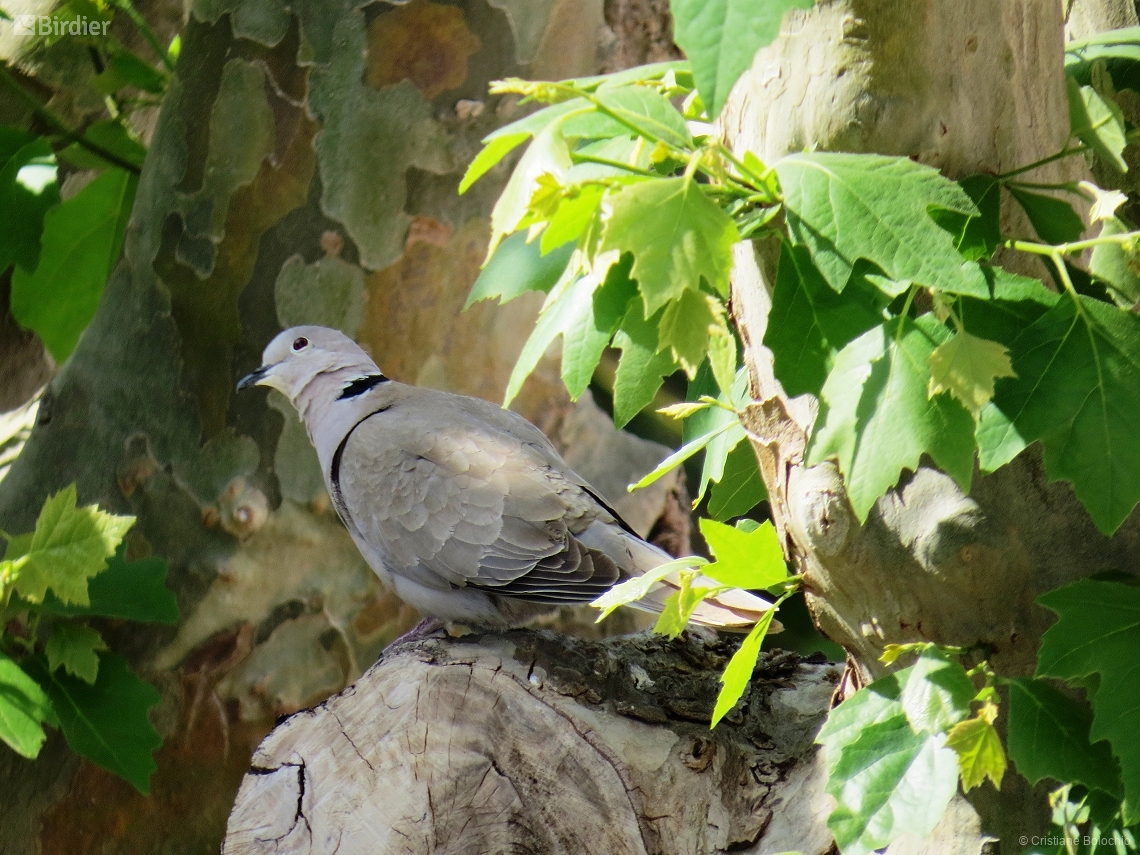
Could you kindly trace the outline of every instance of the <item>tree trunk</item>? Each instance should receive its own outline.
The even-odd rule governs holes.
[[[848,649],[859,683],[885,671],[878,659],[885,645],[922,641],[989,649],[991,663],[1004,676],[1027,676],[1033,673],[1041,635],[1054,618],[1034,598],[1072,580],[1109,569],[1140,574],[1140,514],[1134,513],[1111,538],[1100,534],[1066,482],[1048,483],[1037,444],[993,474],[975,478],[969,496],[931,465],[923,465],[877,502],[864,524],[858,523],[835,465],[804,466],[804,451],[817,411],[811,395],[789,400],[773,375],[771,353],[763,346],[774,270],[772,247],[739,245],[733,285],[734,311],[744,337],[754,399],[744,416],[771,498],[774,521],[803,578],[809,606],[820,629]],[[1064,23],[1060,4],[1051,0],[924,0],[846,0],[822,4],[785,22],[783,36],[761,52],[733,92],[721,122],[733,147],[757,151],[767,162],[804,147],[910,156],[958,178],[981,172],[998,173],[1057,153],[1067,141],[1069,124],[1063,72]],[[971,796],[984,832],[1007,841],[1039,830],[1050,818],[1041,787],[1033,794],[1024,779],[1008,773],[999,795],[987,782]],[[1050,182],[1084,177],[1088,167],[1071,159],[1033,173],[1029,180]],[[1028,224],[1003,201],[1003,231],[1032,237]],[[979,851],[984,833],[968,851]]]
[[[675,855],[718,852],[773,853],[797,848],[806,855],[824,855],[831,847],[823,769],[811,744],[840,676],[841,667],[779,651],[763,655],[745,703],[713,731],[707,729],[718,676],[738,642],[694,632],[672,643],[653,635],[590,643],[547,632],[517,631],[504,635],[405,644],[389,652],[348,691],[281,724],[257,751],[230,818],[223,855],[305,853],[443,855],[510,853],[541,855]]]

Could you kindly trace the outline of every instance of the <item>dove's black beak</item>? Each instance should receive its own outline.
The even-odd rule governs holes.
[[[271,366],[260,366],[257,370],[242,378],[238,383],[236,388],[239,391],[249,388],[257,384],[264,375],[268,372]]]

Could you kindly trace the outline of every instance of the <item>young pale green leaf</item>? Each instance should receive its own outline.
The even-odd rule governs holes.
[[[174,624],[178,622],[179,612],[175,595],[165,584],[168,567],[166,560],[154,557],[129,562],[125,560],[125,543],[120,545],[114,556],[108,560],[106,569],[88,581],[89,605],[65,604],[49,590],[39,607],[40,611],[63,616],[98,616],[155,623]]]
[[[92,685],[96,681],[99,661],[97,653],[108,649],[100,634],[93,628],[84,625],[64,621],[55,624],[45,647],[49,670],[55,671],[62,667],[70,674]]]
[[[458,187],[458,192],[461,196],[480,178],[518,146],[530,138],[530,134],[525,132],[518,132],[505,134],[484,140],[485,145],[476,156],[469,165]]]
[[[708,347],[708,363],[722,395],[731,395],[737,373],[739,361],[736,336],[729,327],[726,308],[713,298],[709,298],[715,302],[714,323],[709,326]]]
[[[665,377],[674,373],[678,368],[669,350],[661,351],[658,346],[657,324],[659,316],[646,320],[641,302],[634,302],[627,310],[614,336],[613,345],[622,351],[614,381],[614,422],[616,427],[622,428],[641,410],[652,403]]]
[[[572,165],[568,145],[561,133],[559,123],[555,122],[549,125],[537,134],[519,161],[492,211],[491,219],[492,231],[487,258],[491,258],[504,237],[517,229],[528,213],[532,198],[540,186],[540,180],[549,175],[561,184]]]
[[[885,302],[878,290],[870,286],[863,277],[853,277],[841,293],[832,289],[812,263],[809,249],[784,242],[782,246],[773,293],[771,311],[763,342],[773,352],[775,373],[789,396],[796,396],[805,393],[818,394],[832,367],[835,354],[850,341],[883,321],[882,307]]]
[[[834,776],[834,771],[842,756],[843,749],[857,740],[865,729],[873,725],[899,717],[905,717],[899,698],[909,675],[909,668],[895,673],[889,674],[864,687],[831,710],[816,739],[816,743],[823,746],[830,776]]]
[[[641,575],[615,586],[592,602],[590,606],[602,610],[602,614],[596,619],[598,623],[619,607],[643,599],[656,584],[666,577],[681,570],[697,568],[708,563],[706,559],[696,556],[690,556],[673,560],[657,567]]]
[[[839,761],[834,767],[826,788],[839,804],[827,820],[840,850],[845,855],[867,855],[886,846],[902,834],[909,833],[924,837],[932,831],[956,791],[959,773],[957,754],[945,746],[945,737],[940,734],[917,733],[911,729],[905,716],[897,715],[889,719],[866,726],[855,740],[843,748]]]
[[[697,88],[713,119],[719,114],[737,80],[751,65],[757,51],[775,39],[786,12],[791,9],[809,9],[814,0],[770,0],[759,4],[745,0],[672,0],[671,7],[674,23],[674,38],[690,61]]]
[[[517,396],[527,376],[531,373],[555,338],[563,336],[562,377],[573,398],[578,397],[587,386],[604,350],[630,302],[636,295],[636,288],[628,277],[629,259],[620,259],[603,271],[585,273],[555,288],[543,309],[535,329],[524,346],[508,382],[504,405],[508,405]]]
[[[537,241],[528,241],[526,232],[517,232],[504,239],[477,278],[464,307],[466,309],[480,300],[498,298],[500,303],[505,303],[529,291],[549,292],[559,280],[565,270],[575,248],[575,243],[567,243],[543,254]]]
[[[788,574],[782,548],[772,522],[766,521],[753,531],[747,532],[703,517],[699,522],[700,530],[715,558],[714,562],[703,568],[703,574],[724,585],[745,589],[765,589],[784,581]]]
[[[666,636],[671,641],[686,629],[692,613],[710,591],[708,587],[690,585],[690,576],[682,572],[680,576],[680,590],[668,597],[653,629],[654,633]]]
[[[104,570],[107,559],[114,555],[119,543],[135,521],[135,517],[115,515],[101,511],[96,505],[77,508],[76,487],[73,483],[48,499],[41,510],[26,553],[9,557],[15,568],[14,588],[20,596],[33,603],[40,603],[49,587],[64,603],[89,604],[88,579]]]
[[[1000,183],[992,176],[982,174],[968,177],[958,183],[975,204],[981,214],[972,216],[955,211],[937,208],[931,209],[930,214],[934,221],[953,236],[957,249],[967,260],[977,261],[991,256],[1001,241],[1000,220]]]
[[[1127,143],[1125,120],[1120,107],[1114,102],[1104,98],[1091,86],[1081,86],[1071,76],[1066,78],[1072,136],[1078,138],[1096,153],[1100,159],[1120,172],[1127,172],[1128,166],[1123,157],[1123,151]]]
[[[858,259],[864,258],[878,266],[891,281],[911,281],[952,293],[972,290],[953,237],[936,223],[927,211],[938,208],[978,217],[981,213],[961,187],[940,175],[936,170],[905,158],[816,152],[790,155],[779,160],[774,167],[783,190],[788,227],[793,243],[809,248],[813,262],[833,290],[842,292]]]
[[[118,256],[138,181],[136,176],[119,169],[108,169],[70,199],[45,214],[40,260],[32,274],[17,266],[12,278],[11,312],[21,325],[36,332],[51,352],[57,363],[62,363],[74,349],[82,332],[90,322],[101,299],[105,282]]]
[[[746,514],[760,502],[767,499],[767,491],[759,470],[756,454],[749,442],[740,442],[727,456],[721,478],[712,488],[707,511],[714,520],[724,521]]]
[[[988,704],[977,716],[958,723],[948,732],[946,746],[957,752],[963,789],[967,792],[984,781],[988,777],[999,790],[1007,765],[1006,755],[999,736],[993,724],[993,719],[996,715],[996,708]]]
[[[584,185],[570,188],[561,200],[542,233],[540,243],[541,250],[544,254],[556,251],[558,247],[575,245],[596,217],[606,188],[598,185]]]
[[[16,128],[0,126],[0,211],[4,211],[4,222],[0,232],[0,273],[14,263],[29,272],[38,265],[45,213],[60,202],[58,189],[56,160],[48,140]]]
[[[686,289],[697,289],[702,276],[713,290],[726,297],[728,292],[728,276],[732,263],[732,246],[740,239],[735,224],[719,206],[705,195],[695,181],[682,177],[645,181],[629,185],[606,197],[603,203],[604,226],[598,252],[616,250],[634,255],[632,275],[638,282],[645,305],[645,315],[649,317],[671,301],[679,299]]]
[[[1137,652],[1140,648],[1140,588],[1119,583],[1084,579],[1039,597],[1038,602],[1057,613],[1058,621],[1044,633],[1038,657],[1037,675],[1076,681],[1094,674],[1099,675],[1099,687],[1091,697],[1093,716],[1089,739],[1096,742],[1107,739],[1120,764],[1124,795],[1123,813],[1126,826],[1140,821],[1140,741],[1135,738],[1140,729],[1140,706],[1136,702],[1136,670]]]
[[[26,674],[14,660],[0,651],[0,739],[22,756],[30,759],[37,756],[46,738],[43,723],[58,727],[58,721],[50,700],[38,683]]]
[[[643,85],[600,88],[595,97],[604,109],[576,113],[567,117],[562,124],[562,133],[568,138],[586,138],[595,139],[625,136],[635,132],[651,140],[659,140],[681,149],[692,147],[692,138],[685,120],[666,98],[654,89]]]
[[[1111,535],[1140,501],[1140,431],[1136,430],[1135,415],[1140,409],[1140,317],[1086,296],[1059,300],[1009,343],[1015,377],[998,381],[993,402],[1009,421],[1007,432],[994,431],[986,437],[986,445],[1000,447],[1013,431],[1024,444],[1040,440],[1044,450],[1045,468],[1050,479],[1068,479],[1100,530]]]
[[[975,446],[973,417],[949,395],[928,396],[930,355],[950,334],[931,314],[915,320],[896,318],[861,335],[836,355],[834,367],[821,392],[821,411],[808,453],[811,465],[835,457],[844,476],[850,500],[859,520],[864,520],[875,501],[896,484],[904,468],[916,471],[922,454],[927,454],[967,492],[972,478]]]
[[[712,338],[732,335],[727,326],[724,306],[715,296],[696,289],[685,289],[678,298],[666,304],[658,325],[659,349],[669,348],[675,362],[681,366],[690,379],[694,378],[699,368],[709,354]],[[733,338],[732,363],[728,368],[728,385],[730,389],[736,372],[735,357],[735,341]]]
[[[690,399],[700,399],[705,396],[715,396],[721,405],[696,413],[683,424],[682,439],[686,444],[703,435],[714,434],[705,448],[700,481],[693,505],[701,501],[711,485],[721,480],[729,454],[747,437],[736,413],[746,405],[750,399],[747,371],[743,368],[738,369],[730,395],[719,391],[719,386],[706,363],[689,384],[688,395]]]
[[[1010,757],[1021,774],[1033,784],[1046,778],[1077,784],[1101,790],[1118,798],[1122,795],[1119,767],[1107,742],[1090,743],[1090,732],[1094,716],[1089,706],[1074,699],[1045,681],[1036,679],[1013,679],[1009,684],[1008,748]]]
[[[686,442],[677,450],[664,459],[660,464],[627,489],[631,492],[646,487],[653,483],[703,449],[712,441],[732,428],[734,422],[725,422],[706,433]]]
[[[1015,186],[1009,186],[1010,193],[1023,209],[1041,240],[1049,244],[1061,244],[1078,240],[1084,229],[1084,222],[1069,203],[1055,197],[1026,191]]]
[[[932,397],[943,392],[949,392],[956,398],[977,418],[981,410],[993,397],[995,378],[1015,376],[1007,348],[1000,343],[976,337],[962,330],[934,349],[929,356],[930,376],[928,395]]]
[[[99,658],[98,677],[93,685],[63,673],[53,672],[39,659],[29,659],[29,671],[51,699],[68,744],[72,750],[126,780],[144,795],[149,793],[149,780],[156,767],[152,754],[163,742],[149,719],[148,711],[159,703],[161,696],[157,689],[136,676],[122,657],[111,653],[102,653]]]
[[[458,192],[462,194],[476,181],[497,164],[517,146],[556,123],[571,113],[593,110],[592,105],[585,98],[574,98],[536,111],[516,121],[497,129],[482,140],[484,147],[468,167],[460,183]]]
[[[929,647],[920,654],[914,665],[909,668],[909,675],[900,697],[900,702],[911,728],[918,732],[936,734],[945,732],[970,714],[970,702],[977,691],[962,666],[935,647]]]
[[[763,614],[745,638],[739,649],[733,655],[720,678],[722,685],[712,715],[710,728],[714,728],[725,715],[732,710],[743,695],[754,671],[763,641],[770,627],[778,606],[777,604]]]
[[[1130,247],[1117,244],[1104,244],[1094,247],[1089,262],[1088,272],[1105,283],[1117,304],[1124,308],[1130,308],[1140,301],[1140,275],[1136,272],[1140,266],[1135,246]],[[1125,233],[1132,229],[1117,217],[1106,218],[1100,236],[1107,236]]]

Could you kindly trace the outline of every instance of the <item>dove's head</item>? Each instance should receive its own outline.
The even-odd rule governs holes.
[[[260,368],[243,378],[236,387],[240,390],[256,385],[268,386],[282,392],[300,412],[310,400],[321,395],[322,390],[335,397],[345,384],[357,378],[380,375],[376,365],[361,347],[338,330],[317,326],[298,326],[286,330],[277,335],[265,349]]]

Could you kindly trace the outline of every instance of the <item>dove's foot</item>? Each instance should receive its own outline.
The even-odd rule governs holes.
[[[425,618],[407,632],[393,640],[384,648],[384,652],[410,642],[424,639],[434,636],[447,637],[448,633],[444,622],[436,618]]]

